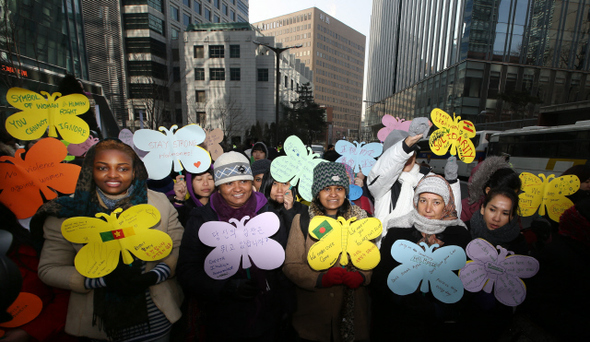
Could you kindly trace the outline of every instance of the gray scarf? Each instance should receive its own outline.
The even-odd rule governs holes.
[[[387,224],[388,228],[414,228],[423,233],[431,235],[440,233],[450,226],[462,226],[467,229],[467,228],[463,221],[457,218],[449,220],[445,220],[429,219],[418,214],[417,210],[413,209],[410,213],[398,218],[392,219]]]
[[[518,217],[516,214],[513,219],[505,225],[494,230],[489,230],[485,222],[482,214],[477,209],[470,220],[471,232],[472,238],[481,238],[486,240],[494,246],[501,245],[512,241],[517,238],[520,233],[520,228],[518,224]]]

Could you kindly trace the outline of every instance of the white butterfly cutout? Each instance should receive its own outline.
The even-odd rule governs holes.
[[[245,216],[239,221],[235,219],[229,219],[230,223],[219,221],[212,221],[204,223],[199,230],[198,235],[201,242],[214,248],[205,259],[204,268],[207,275],[214,279],[219,280],[227,279],[236,273],[240,266],[240,259],[243,269],[247,269],[252,266],[250,258],[259,269],[271,270],[280,267],[285,259],[285,252],[281,244],[271,238],[279,229],[280,223],[278,216],[270,211],[256,216],[250,220],[250,216]]]
[[[284,150],[287,156],[281,156],[274,159],[271,165],[270,171],[272,176],[276,181],[285,183],[290,182],[293,186],[299,183],[297,187],[299,193],[304,200],[308,201],[312,200],[313,169],[321,162],[326,162],[326,160],[320,158],[319,154],[314,153],[310,147],[306,147],[298,137],[293,135],[288,138],[284,144]]]
[[[396,241],[391,248],[391,254],[395,260],[401,263],[390,272],[387,280],[387,284],[391,291],[399,295],[406,295],[415,292],[421,282],[420,290],[424,293],[428,292],[430,283],[430,290],[435,298],[445,303],[454,303],[462,298],[464,291],[463,283],[453,271],[461,269],[466,264],[466,256],[464,250],[458,246],[446,246],[432,250],[439,246],[435,243],[429,247],[425,242],[419,243],[425,249],[410,241],[401,239]]]
[[[162,179],[170,174],[170,163],[173,164],[175,172],[180,172],[183,168],[192,173],[200,173],[205,171],[210,167],[211,161],[209,153],[198,145],[202,143],[205,139],[206,135],[203,129],[199,125],[191,124],[176,130],[179,126],[173,125],[168,131],[164,126],[158,129],[164,133],[149,129],[141,129],[135,132],[133,136],[133,142],[139,149],[150,152],[142,159],[148,171],[149,178],[156,180]]]
[[[363,142],[359,143],[354,140],[354,144],[344,140],[340,140],[335,144],[335,149],[341,156],[336,161],[350,166],[356,174],[361,169],[364,175],[369,175],[372,166],[376,163],[376,158],[382,153],[383,148],[381,143],[372,143],[366,144]]]

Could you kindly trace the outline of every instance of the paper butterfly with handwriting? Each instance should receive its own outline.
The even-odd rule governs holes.
[[[390,115],[383,115],[382,120],[384,127],[379,130],[377,134],[379,141],[384,142],[388,135],[394,130],[399,130],[408,131],[412,120],[406,122],[405,119],[395,118]]]
[[[387,284],[391,291],[399,295],[407,295],[415,292],[421,282],[420,291],[426,293],[430,290],[435,298],[444,303],[454,303],[460,300],[464,292],[463,284],[459,278],[453,271],[461,269],[466,264],[466,256],[464,250],[458,246],[446,246],[435,249],[439,244],[434,244],[430,246],[423,242],[419,245],[407,240],[400,239],[395,242],[391,249],[391,254],[395,260],[401,263],[390,272],[387,279]]]
[[[471,241],[466,248],[467,255],[472,259],[459,271],[459,276],[466,290],[472,292],[478,292],[482,290],[490,294],[494,287],[494,294],[497,300],[503,304],[509,306],[516,306],[522,303],[526,296],[526,287],[524,283],[520,278],[529,278],[533,276],[538,272],[539,264],[535,258],[529,256],[517,255],[500,246],[495,247],[484,239],[479,238]]]
[[[371,241],[380,236],[382,231],[382,225],[380,220],[376,218],[367,218],[358,220],[354,217],[347,220],[341,217],[336,220],[327,216],[318,215],[313,217],[310,222],[309,229],[309,233],[312,238],[319,240],[312,245],[308,253],[307,258],[309,264],[312,269],[319,271],[327,269],[333,266],[337,262],[340,256],[340,265],[346,266],[349,261],[349,257],[353,265],[362,270],[369,270],[374,268],[380,261],[380,253],[376,245]]]
[[[67,155],[67,148],[62,142],[54,138],[44,138],[35,143],[23,158],[24,149],[17,150],[14,157],[5,156],[0,158],[0,173],[5,176],[0,184],[0,201],[14,213],[18,219],[22,219],[33,216],[39,207],[44,203],[44,199],[49,200],[56,198],[58,193],[69,194],[74,192],[81,167],[77,165],[65,163],[61,163]]]
[[[459,159],[465,163],[470,163],[474,160],[476,151],[473,143],[470,139],[475,137],[476,133],[475,127],[470,121],[464,120],[460,121],[461,117],[453,115],[453,117],[437,107],[431,111],[431,122],[439,128],[430,135],[429,142],[430,148],[433,153],[440,156],[444,155],[448,152],[452,155],[456,155]]]
[[[76,144],[86,141],[90,133],[88,124],[77,116],[87,112],[90,107],[88,98],[81,94],[72,94],[63,96],[58,92],[51,94],[44,91],[40,94],[23,88],[9,88],[6,97],[8,103],[22,111],[11,115],[5,122],[5,126],[8,133],[19,140],[33,140],[41,138],[49,127],[49,137],[57,137],[56,129],[64,140]]]
[[[62,223],[61,230],[65,239],[73,243],[86,244],[78,252],[74,260],[74,264],[79,273],[88,278],[99,278],[111,273],[118,265],[120,252],[124,264],[131,264],[134,260],[131,254],[144,261],[154,261],[162,259],[169,255],[173,246],[172,238],[164,232],[154,229],[149,229],[160,223],[160,214],[156,207],[148,204],[141,204],[130,207],[124,211],[120,208],[115,209],[110,215],[103,213],[96,213],[96,218],[88,217],[74,217],[67,219]]]
[[[285,156],[281,156],[276,158],[272,161],[270,171],[272,176],[276,181],[285,183],[290,182],[293,186],[297,185],[298,192],[304,200],[311,202],[313,198],[311,190],[313,182],[313,170],[316,165],[322,162],[326,162],[326,160],[320,158],[319,154],[313,153],[311,147],[306,147],[297,136],[293,135],[286,139],[284,145]]]
[[[366,144],[363,142],[359,143],[354,140],[354,144],[344,140],[339,140],[335,145],[335,151],[342,155],[335,161],[346,164],[352,167],[354,172],[357,173],[361,170],[364,175],[369,175],[371,169],[376,162],[376,158],[382,153],[383,148],[381,143],[372,143]]]
[[[236,273],[240,267],[240,260],[243,269],[249,269],[252,265],[249,259],[260,269],[268,270],[275,269],[281,266],[285,259],[285,252],[280,243],[271,238],[280,229],[280,222],[278,216],[271,212],[265,212],[252,218],[245,216],[240,221],[230,218],[229,223],[220,221],[210,221],[203,224],[198,233],[199,239],[207,246],[215,247],[208,255],[205,260],[204,266],[206,274],[216,280],[227,279]]]
[[[553,174],[547,177],[540,173],[538,177],[533,174],[526,172],[522,172],[519,177],[522,183],[521,188],[522,192],[519,196],[519,201],[520,215],[524,217],[532,216],[539,208],[539,215],[543,216],[547,213],[551,220],[558,222],[563,212],[575,204],[566,196],[571,195],[578,191],[580,184],[579,178],[575,175],[567,175],[556,178]]]
[[[34,319],[41,313],[43,306],[42,300],[36,294],[21,291],[15,301],[7,308],[6,312],[10,314],[13,318],[12,320],[0,323],[0,328],[16,328],[28,323]],[[0,339],[4,331],[0,330]]]
[[[98,143],[100,139],[89,136],[87,140],[84,142],[80,144],[71,144],[67,145],[67,149],[69,153],[70,154],[74,156],[81,156],[85,155],[88,150],[94,145]]]
[[[134,135],[132,131],[126,128],[123,128],[119,133],[118,138],[124,143],[133,148],[133,150],[137,153],[141,160],[144,156],[148,154],[148,152],[140,150],[135,145],[133,141],[133,137]]]
[[[191,124],[176,130],[179,126],[173,125],[169,130],[164,127],[159,128],[163,133],[154,130],[146,129],[141,129],[135,132],[133,136],[133,142],[139,149],[150,152],[142,159],[148,171],[149,178],[156,180],[162,179],[170,174],[171,163],[174,167],[174,172],[180,172],[183,168],[192,173],[201,173],[210,168],[211,160],[209,153],[198,145],[202,143],[205,139],[206,135],[203,129],[199,125]]]
[[[216,160],[222,153],[223,155],[223,150],[220,144],[223,140],[224,135],[222,130],[218,128],[206,131],[205,145],[207,149],[211,156],[212,160]]]

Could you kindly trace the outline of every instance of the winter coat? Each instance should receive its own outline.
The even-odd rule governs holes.
[[[102,340],[107,339],[106,334],[100,330],[98,325],[92,325],[94,290],[84,288],[84,278],[74,267],[74,259],[77,253],[84,245],[68,242],[62,235],[61,226],[65,218],[58,218],[51,216],[45,220],[44,229],[45,242],[41,254],[39,266],[39,277],[46,284],[62,289],[71,290],[66,322],[66,332],[75,336],[84,336]],[[160,213],[161,219],[157,226],[151,228],[167,233],[172,238],[173,248],[170,254],[163,259],[146,263],[146,272],[152,269],[160,262],[166,263],[172,271],[170,279],[150,287],[149,292],[154,303],[172,324],[181,317],[180,305],[182,301],[182,294],[174,276],[179,250],[180,243],[183,233],[183,228],[177,218],[177,212],[164,194],[148,190],[148,203],[156,207]]]
[[[287,287],[288,281],[279,268],[272,270],[264,270],[257,268],[254,261],[248,270],[243,269],[241,260],[239,270],[232,276],[223,280],[215,280],[205,273],[204,267],[206,258],[214,248],[203,244],[200,240],[198,234],[203,223],[213,221],[220,221],[211,199],[207,205],[194,208],[188,221],[185,233],[182,240],[177,271],[180,284],[191,301],[195,299],[202,313],[206,332],[210,341],[244,338],[258,338],[272,333],[280,323],[281,316],[285,309],[284,300],[288,299]],[[259,292],[252,298],[238,298],[238,287],[250,279],[255,279]],[[258,192],[253,192],[251,196],[256,196],[257,203],[256,210],[257,214],[262,214],[271,210],[263,194]],[[281,220],[281,225],[277,233],[269,238],[278,241],[284,248],[287,240],[287,229]]]
[[[323,272],[313,270],[308,263],[307,255],[312,245],[317,242],[302,231],[308,232],[308,226],[302,230],[301,221],[309,223],[309,219],[301,217],[307,215],[311,218],[318,214],[310,210],[310,214],[299,214],[294,218],[289,237],[286,253],[286,258],[283,271],[297,286],[297,309],[293,316],[293,324],[301,339],[317,341],[331,341],[331,336],[335,342],[341,341],[339,327],[341,321],[344,301],[345,285],[338,285],[327,288],[318,288],[318,278]],[[354,291],[354,331],[356,340],[366,340],[369,336],[369,299],[366,286],[371,282],[371,271],[361,271],[365,279],[365,283]],[[355,216],[359,219],[366,218],[366,213],[357,206],[351,206],[350,216],[345,219]],[[332,267],[342,267],[339,261]]]
[[[445,304],[434,298],[431,291],[422,294],[419,285],[414,293],[402,296],[393,293],[386,284],[390,272],[401,264],[391,256],[391,248],[396,241],[402,239],[417,243],[422,237],[421,233],[415,228],[394,228],[388,230],[381,247],[381,261],[373,271],[372,282],[371,286],[373,327],[370,341],[391,341],[391,336],[396,336],[396,340],[405,341],[431,341],[434,335],[438,339],[447,340],[452,340],[452,336],[447,335],[445,339],[441,334],[448,333],[441,328],[446,320],[456,322],[460,315],[462,305],[461,301],[454,304]],[[471,239],[470,233],[464,226],[448,226],[443,232],[437,235],[444,242],[444,246],[454,245],[465,248]]]

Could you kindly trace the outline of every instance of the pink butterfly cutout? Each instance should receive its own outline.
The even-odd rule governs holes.
[[[385,127],[381,128],[378,132],[377,136],[379,141],[383,142],[392,130],[399,130],[408,131],[412,120],[408,121],[404,119],[395,118],[390,115],[384,115],[382,118],[382,122]]]
[[[494,247],[486,240],[479,238],[473,240],[467,245],[466,250],[467,255],[472,259],[460,270],[459,277],[463,283],[465,289],[471,292],[478,292],[482,290],[490,294],[494,287],[494,294],[497,300],[503,304],[509,306],[516,306],[522,303],[526,296],[526,287],[524,283],[520,278],[529,278],[535,275],[539,268],[539,262],[534,258],[529,256],[517,255],[500,246]]]
[[[85,142],[78,144],[69,144],[67,148],[69,154],[75,156],[81,156],[85,155],[88,150],[94,145],[98,143],[100,140],[99,138],[95,138],[91,136],[89,136],[87,140]]]

